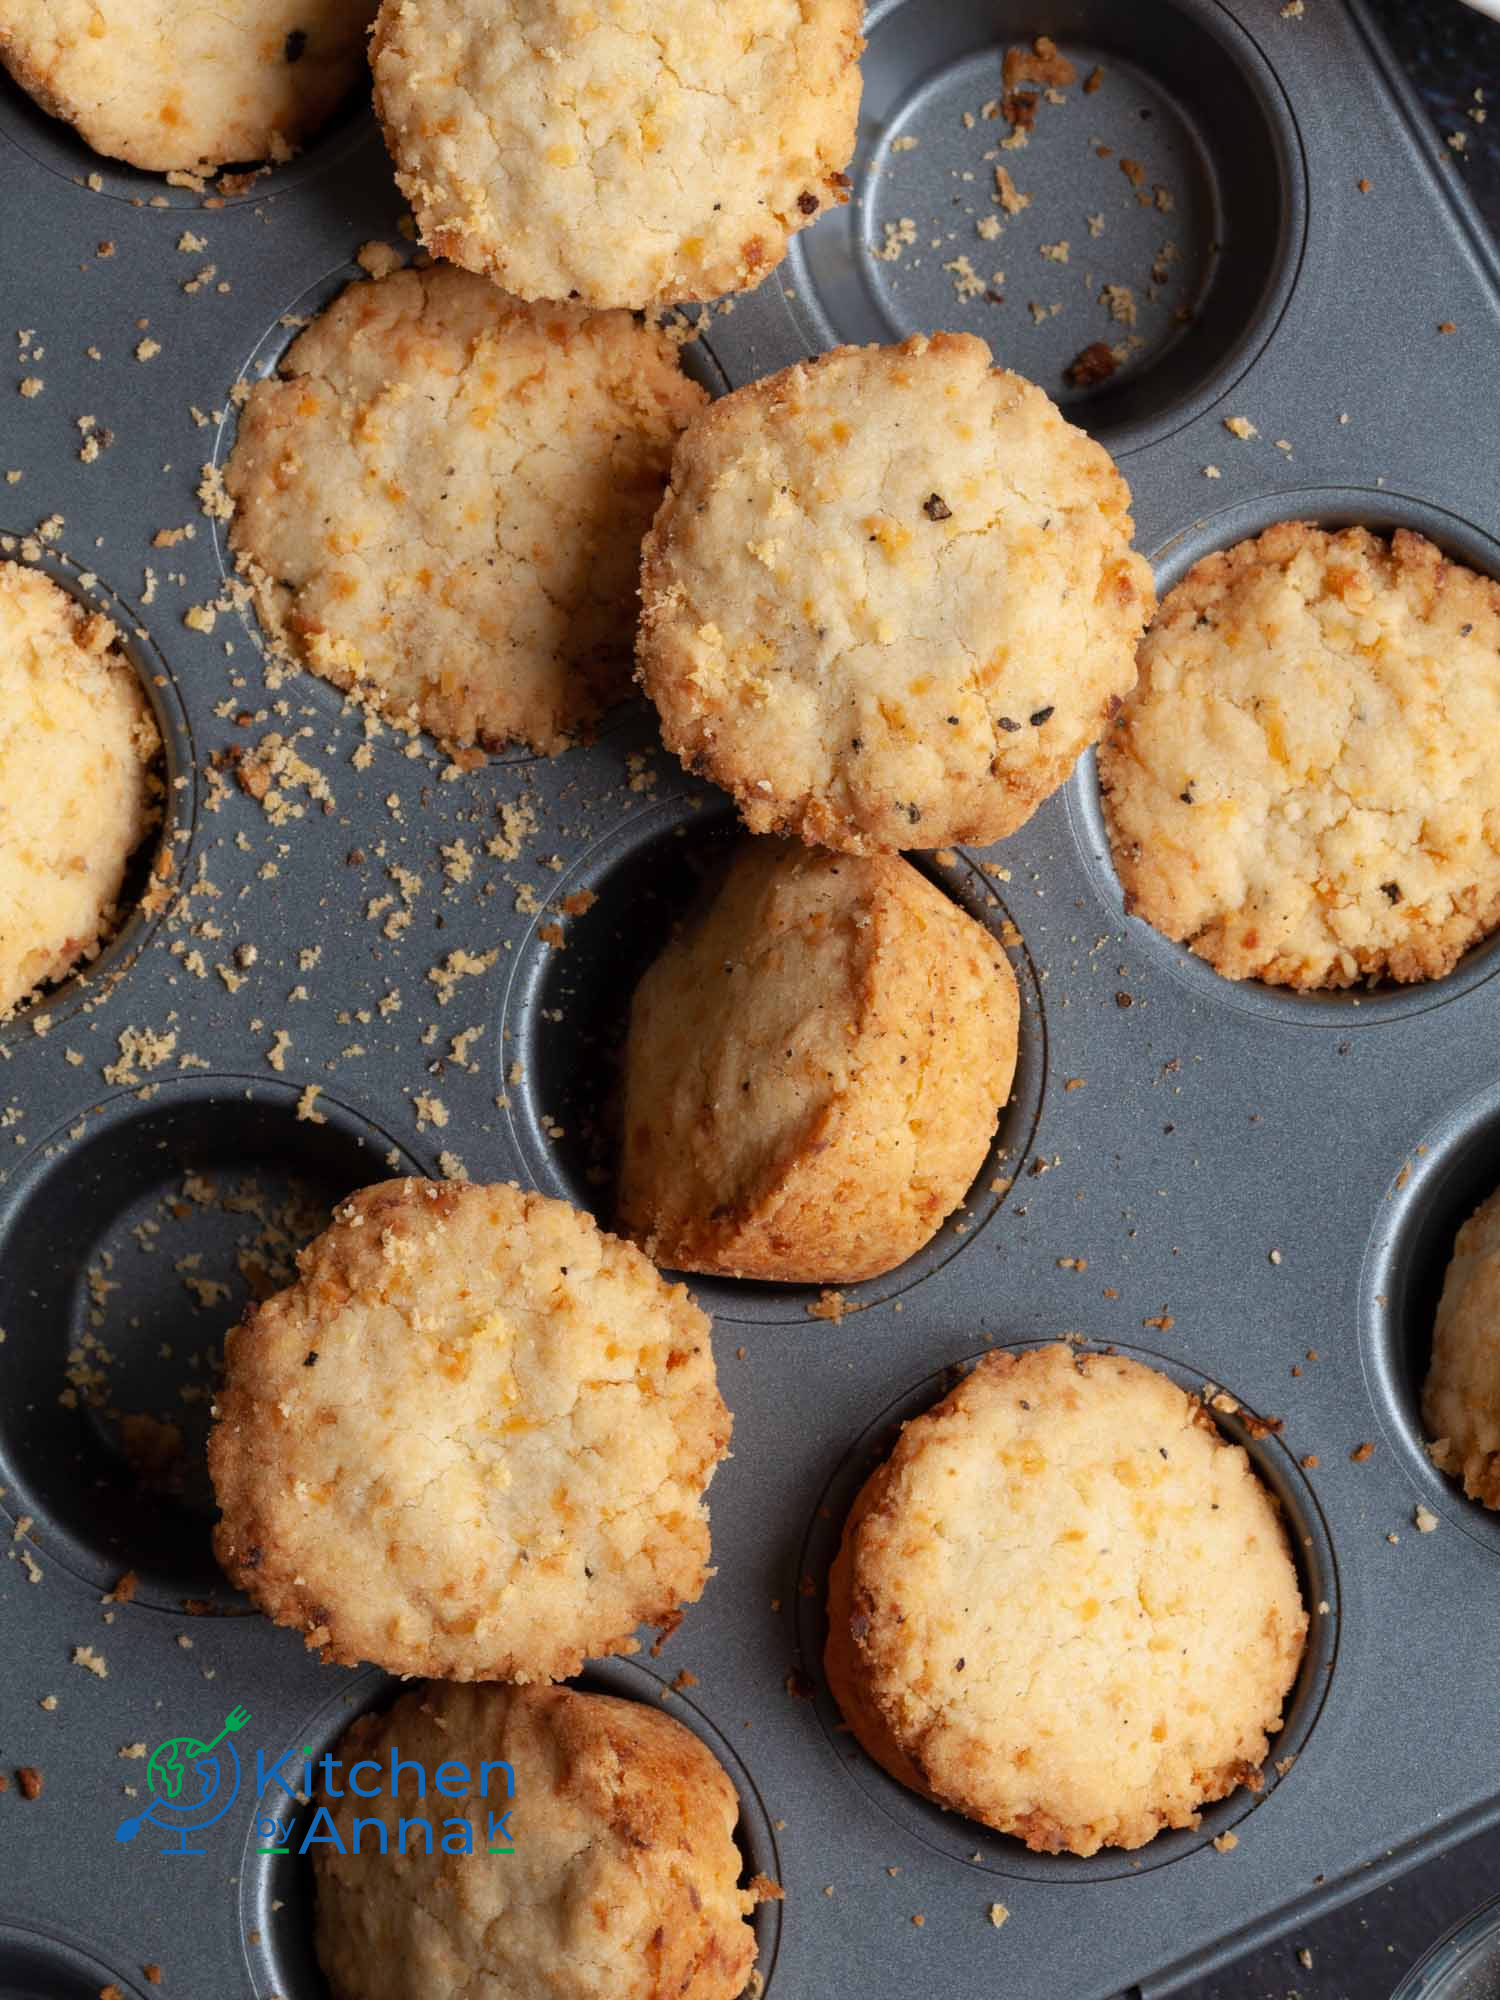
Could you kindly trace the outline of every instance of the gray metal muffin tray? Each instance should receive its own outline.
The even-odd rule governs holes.
[[[1480,946],[1440,984],[1311,1000],[1225,981],[1121,912],[1089,760],[1020,834],[989,853],[921,858],[1011,950],[1024,998],[1017,1092],[969,1205],[910,1266],[847,1292],[845,1318],[819,1317],[815,1290],[702,1281],[736,1438],[711,1492],[717,1576],[660,1653],[599,1665],[586,1681],[666,1705],[714,1746],[741,1787],[746,1858],[787,1887],[759,1916],[762,1976],[776,2000],[932,1992],[1071,2000],[1173,1986],[1500,1815],[1500,1529],[1427,1464],[1415,1411],[1435,1293],[1457,1223],[1500,1176],[1500,944]],[[231,607],[199,631],[183,615],[221,597],[226,553],[194,490],[233,442],[233,382],[266,371],[372,238],[405,243],[389,166],[365,105],[295,162],[206,210],[202,196],[100,161],[8,86],[0,98],[0,285],[19,344],[0,415],[1,527],[72,590],[113,607],[158,706],[169,765],[173,897],[130,923],[91,971],[0,1031],[0,1476],[7,1514],[0,1741],[0,1994],[33,1999],[158,1990],[317,2000],[305,1862],[259,1854],[249,1789],[181,1869],[149,1826],[121,1845],[114,1827],[149,1802],[135,1745],[212,1731],[241,1702],[246,1755],[329,1745],[387,1678],[325,1669],[215,1576],[200,1448],[222,1331],[332,1199],[391,1170],[515,1178],[607,1213],[610,1070],[630,986],[731,831],[722,799],[682,777],[638,704],[556,763],[512,755],[460,772],[429,742],[379,734],[311,676],[269,686],[252,627]],[[1162,590],[1202,554],[1286,517],[1419,528],[1477,567],[1500,573],[1500,268],[1365,20],[1336,0],[1139,0],[876,0],[853,204],[820,222],[758,293],[708,315],[690,363],[715,387],[741,383],[834,341],[965,326],[1057,394],[1119,454]],[[821,1588],[844,1506],[901,1417],[927,1405],[966,1356],[1068,1330],[1153,1358],[1186,1384],[1214,1383],[1279,1429],[1223,1415],[1281,1497],[1315,1614],[1307,1661],[1266,1781],[1135,1854],[1046,1858],[903,1793],[853,1746],[821,1684]],[[1065,104],[1040,102],[1028,146],[1002,149],[1000,51],[1049,31],[1081,70]],[[1121,344],[1117,374],[1084,394],[1063,388],[1070,358],[1098,339]],[[254,798],[257,747],[276,734],[302,759]],[[996,159],[1033,203],[1009,216],[990,198]]]

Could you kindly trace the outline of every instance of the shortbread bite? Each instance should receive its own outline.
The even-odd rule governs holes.
[[[0,0],[0,62],[45,111],[72,124],[95,151],[150,171],[210,171],[222,165],[284,160],[319,128],[365,75],[365,37],[379,0],[214,0],[212,7],[175,0]]]
[[[635,1651],[638,1624],[670,1625],[708,1577],[709,1531],[703,1493],[728,1444],[730,1419],[717,1390],[707,1318],[633,1246],[603,1232],[570,1205],[509,1186],[458,1185],[407,1179],[365,1188],[339,1207],[328,1230],[300,1254],[298,1282],[254,1309],[231,1335],[208,1460],[222,1514],[214,1545],[227,1574],[276,1622],[295,1627],[326,1660],[457,1680],[566,1678],[589,1657]]]
[[[116,629],[107,617],[87,611],[45,575],[15,562],[0,562],[0,1018],[29,995],[92,959],[117,922],[128,863],[161,814],[160,739],[144,689],[118,645]]]
[[[1059,1345],[1023,1352],[991,1351],[951,1395],[905,1426],[893,1453],[857,1497],[830,1580],[826,1674],[846,1720],[868,1753],[902,1783],[1039,1851],[1091,1855],[1106,1845],[1137,1849],[1166,1827],[1196,1827],[1200,1808],[1244,1785],[1254,1790],[1301,1660],[1308,1621],[1278,1508],[1241,1448],[1226,1442],[1201,1404],[1147,1365]]]
[[[235,509],[228,536],[270,639],[294,659],[373,704],[399,726],[422,727],[447,744],[500,749],[515,741],[550,755],[589,735],[604,708],[628,691],[640,543],[664,489],[675,437],[707,397],[682,371],[676,345],[626,312],[590,313],[575,305],[524,305],[464,271],[430,267],[350,285],[296,340],[275,375],[250,390],[224,480]]]
[[[1446,559],[1434,544],[1405,529],[1388,540],[1356,527],[1333,533],[1293,520],[1199,562],[1167,597],[1140,649],[1140,683],[1101,746],[1099,765],[1107,825],[1128,908],[1228,976],[1309,990],[1439,978],[1500,922],[1500,584]]]
[[[783,259],[791,235],[845,196],[859,101],[860,0],[617,0],[605,11],[571,0],[384,0],[371,43],[376,109],[424,244],[436,255],[487,275],[519,296],[638,308],[700,300],[755,286]]]
[[[1134,646],[1154,604],[1149,569],[1132,550],[1128,489],[1104,449],[1066,421],[1040,388],[992,365],[989,347],[970,335],[936,334],[889,347],[841,348],[724,396],[688,427],[675,452],[670,487],[644,548],[637,675],[659,710],[667,747],[733,794],[746,826],[854,853],[990,842],[1015,831],[1063,780],[1135,682]]]

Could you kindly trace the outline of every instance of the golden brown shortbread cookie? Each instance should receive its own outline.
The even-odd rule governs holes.
[[[658,1260],[677,1269],[826,1284],[849,1283],[887,1271],[917,1252],[964,1197],[983,1161],[1015,1071],[1019,1006],[1015,978],[1005,954],[988,932],[900,856],[840,856],[769,838],[744,843],[714,900],[649,969],[634,999],[626,1055],[620,1224]]]
[[[1200,1806],[1247,1784],[1253,1789],[1300,1663],[1308,1620],[1276,1505],[1240,1447],[1227,1444],[1202,1406],[1157,1371],[1128,1359],[1052,1346],[1020,1353],[992,1351],[951,1395],[905,1426],[895,1450],[860,1492],[830,1579],[827,1673],[834,1695],[863,1747],[905,1785],[1042,1851],[1093,1854],[1103,1845],[1138,1848],[1164,1827],[1197,1826]]]
[[[31,993],[92,958],[115,924],[128,861],[161,815],[160,737],[141,683],[116,643],[116,629],[107,617],[87,611],[48,577],[14,562],[0,562],[0,1018]]]
[[[571,305],[523,305],[465,272],[431,267],[350,285],[292,345],[277,376],[251,389],[224,481],[236,508],[228,535],[271,638],[336,685],[357,692],[399,723],[420,725],[445,742],[497,749],[514,740],[551,754],[588,734],[603,707],[627,691],[640,542],[664,487],[674,439],[706,396],[682,371],[673,342],[623,312],[591,314]]]
[[[572,298],[603,308],[697,301],[756,285],[784,257],[789,237],[844,195],[859,106],[860,0],[619,0],[606,12],[565,0],[506,0],[485,8],[464,0],[385,0],[371,43],[376,103],[403,188],[427,248],[528,298]]]
[[[299,1282],[252,1310],[230,1337],[208,1458],[222,1517],[214,1542],[225,1571],[277,1622],[298,1628],[325,1659],[460,1680],[564,1678],[590,1657],[636,1650],[635,1626],[668,1623],[703,1590],[710,1542],[703,1492],[727,1447],[730,1419],[717,1390],[708,1323],[681,1286],[666,1284],[643,1255],[564,1203],[504,1186],[411,1181],[391,1181],[354,1194],[299,1260]]]
[[[1227,975],[1309,990],[1384,978],[1406,982],[1440,977],[1500,920],[1500,758],[1493,753],[1500,708],[1500,584],[1446,560],[1433,544],[1404,529],[1388,541],[1357,527],[1335,533],[1289,521],[1198,563],[1167,597],[1140,650],[1140,684],[1100,748],[1100,780],[1114,855],[1129,909]]]
[[[725,396],[688,428],[674,455],[671,486],[644,548],[638,676],[659,709],[668,747],[733,793],[746,825],[853,852],[993,841],[1015,830],[1061,782],[1135,680],[1133,648],[1153,602],[1147,566],[1132,552],[1128,489],[1104,449],[1067,423],[1040,389],[992,365],[988,346],[970,335],[936,334],[889,347],[842,348]]]
[[[379,0],[115,0],[0,0],[0,63],[49,113],[71,123],[95,151],[154,172],[208,170],[227,164],[282,160],[316,131],[365,75],[365,37]]]
[[[481,1991],[530,2000],[740,2000],[755,1960],[755,1936],[747,1920],[759,1888],[740,1888],[741,1856],[734,1837],[740,1801],[726,1772],[699,1738],[673,1718],[634,1701],[561,1688],[430,1685],[405,1693],[386,1714],[359,1717],[337,1747],[345,1769],[365,1759],[380,1767],[378,1799],[319,1793],[347,1850],[315,1849],[315,1943],[335,2000],[467,2000]],[[410,1832],[401,1859],[396,1821],[424,1815],[439,1835],[446,1820],[468,1820],[474,1854],[427,1853],[420,1832]],[[388,1786],[392,1751],[425,1769],[427,1790],[419,1800],[410,1774],[395,1799]],[[435,1796],[433,1782],[442,1765],[466,1765],[470,1786],[455,1796]],[[490,1861],[489,1828],[509,1810],[515,1853]],[[506,1798],[506,1772],[484,1764],[512,1766],[515,1798]]]
[[[1490,1508],[1500,1508],[1500,1193],[1499,1189],[1478,1207],[1458,1233],[1437,1311],[1430,1364],[1423,1395],[1423,1421],[1432,1440],[1429,1453],[1440,1470],[1461,1478],[1466,1495]]]

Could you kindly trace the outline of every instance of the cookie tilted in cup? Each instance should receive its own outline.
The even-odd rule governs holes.
[[[845,196],[859,100],[860,0],[616,0],[607,10],[552,0],[384,0],[371,45],[376,109],[424,244],[437,255],[488,276],[522,298],[572,298],[591,306],[640,308],[713,298],[757,285],[783,258],[790,236]]]
[[[949,1396],[905,1426],[894,1451],[857,1496],[829,1582],[828,1684],[864,1749],[903,1785],[1041,1851],[1092,1855],[1105,1845],[1136,1849],[1167,1827],[1196,1827],[1202,1805],[1260,1781],[1261,1768],[1301,1661],[1308,1620],[1278,1507],[1241,1448],[1226,1441],[1201,1403],[1141,1362],[1054,1345],[1024,1352],[991,1351]]]
[[[351,284],[299,335],[274,375],[251,388],[223,480],[233,506],[228,538],[269,638],[292,659],[372,704],[399,727],[421,727],[448,745],[498,750],[515,741],[550,755],[590,735],[602,711],[629,691],[639,547],[665,486],[674,441],[706,393],[683,373],[673,341],[624,312],[591,313],[571,304],[527,306],[462,271],[433,267]]]
[[[294,1626],[326,1660],[460,1680],[566,1678],[589,1657],[636,1651],[635,1627],[675,1623],[681,1605],[698,1599],[708,1574],[709,1528],[703,1493],[727,1447],[731,1420],[718,1393],[707,1320],[680,1285],[668,1285],[640,1252],[565,1203],[504,1186],[453,1185],[410,1179],[383,1183],[354,1194],[299,1260],[299,1281],[254,1309],[231,1335],[208,1459],[221,1514],[214,1545],[225,1571],[275,1622]]]
[[[1405,529],[1388,540],[1356,527],[1334,533],[1294,520],[1198,562],[1167,596],[1139,651],[1140,681],[1100,748],[1099,768],[1106,822],[1128,909],[1203,958],[1222,975],[1309,990],[1439,978],[1500,921],[1500,584],[1446,559],[1436,545]]]
[[[1016,1064],[1019,1001],[1010,962],[993,936],[901,856],[837,856],[776,838],[744,842],[712,901],[667,947],[642,980],[633,1001],[626,1049],[620,1225],[671,1269],[837,1285],[877,1276],[915,1255],[966,1196],[984,1161]]]
[[[1498,1189],[1478,1207],[1459,1231],[1437,1309],[1430,1366],[1423,1393],[1423,1417],[1430,1439],[1429,1454],[1439,1470],[1460,1478],[1467,1497],[1500,1510],[1500,1193]]]
[[[368,1803],[345,1788],[318,1793],[341,1843],[315,1846],[315,1949],[336,2000],[464,2000],[481,1992],[544,2000],[740,2000],[751,1974],[757,1943],[748,1918],[757,1902],[781,1892],[760,1876],[741,1887],[742,1856],[734,1838],[740,1803],[728,1775],[704,1743],[678,1720],[640,1702],[557,1687],[457,1686],[432,1683],[403,1694],[386,1714],[358,1717],[337,1747],[345,1769],[360,1762],[382,1775],[363,1784]],[[427,1851],[420,1834],[401,1841],[402,1814],[443,1822],[454,1845]],[[446,1769],[447,1797],[417,1796],[418,1778]],[[400,1790],[381,1783],[396,1753],[403,1762]],[[492,1825],[503,1829],[503,1859],[490,1861]],[[460,1851],[459,1821],[467,1821],[472,1852]]]
[[[992,842],[1016,830],[1063,781],[1135,682],[1135,645],[1154,603],[1148,566],[1131,549],[1130,493],[1105,449],[1065,420],[1041,389],[992,364],[983,340],[945,332],[889,347],[841,348],[724,396],[694,421],[677,444],[669,490],[644,545],[637,676],[659,710],[667,747],[732,793],[746,826],[854,853]]]

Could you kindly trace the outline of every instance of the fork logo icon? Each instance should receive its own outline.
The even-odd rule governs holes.
[[[203,1831],[223,1817],[233,1807],[241,1786],[238,1754],[230,1738],[250,1721],[248,1710],[238,1705],[231,1709],[216,1734],[206,1742],[189,1735],[166,1740],[153,1751],[147,1766],[147,1784],[154,1795],[148,1808],[118,1825],[115,1839],[128,1844],[147,1822],[177,1836],[177,1844],[163,1847],[163,1855],[202,1855],[206,1850],[190,1848],[187,1834]]]

